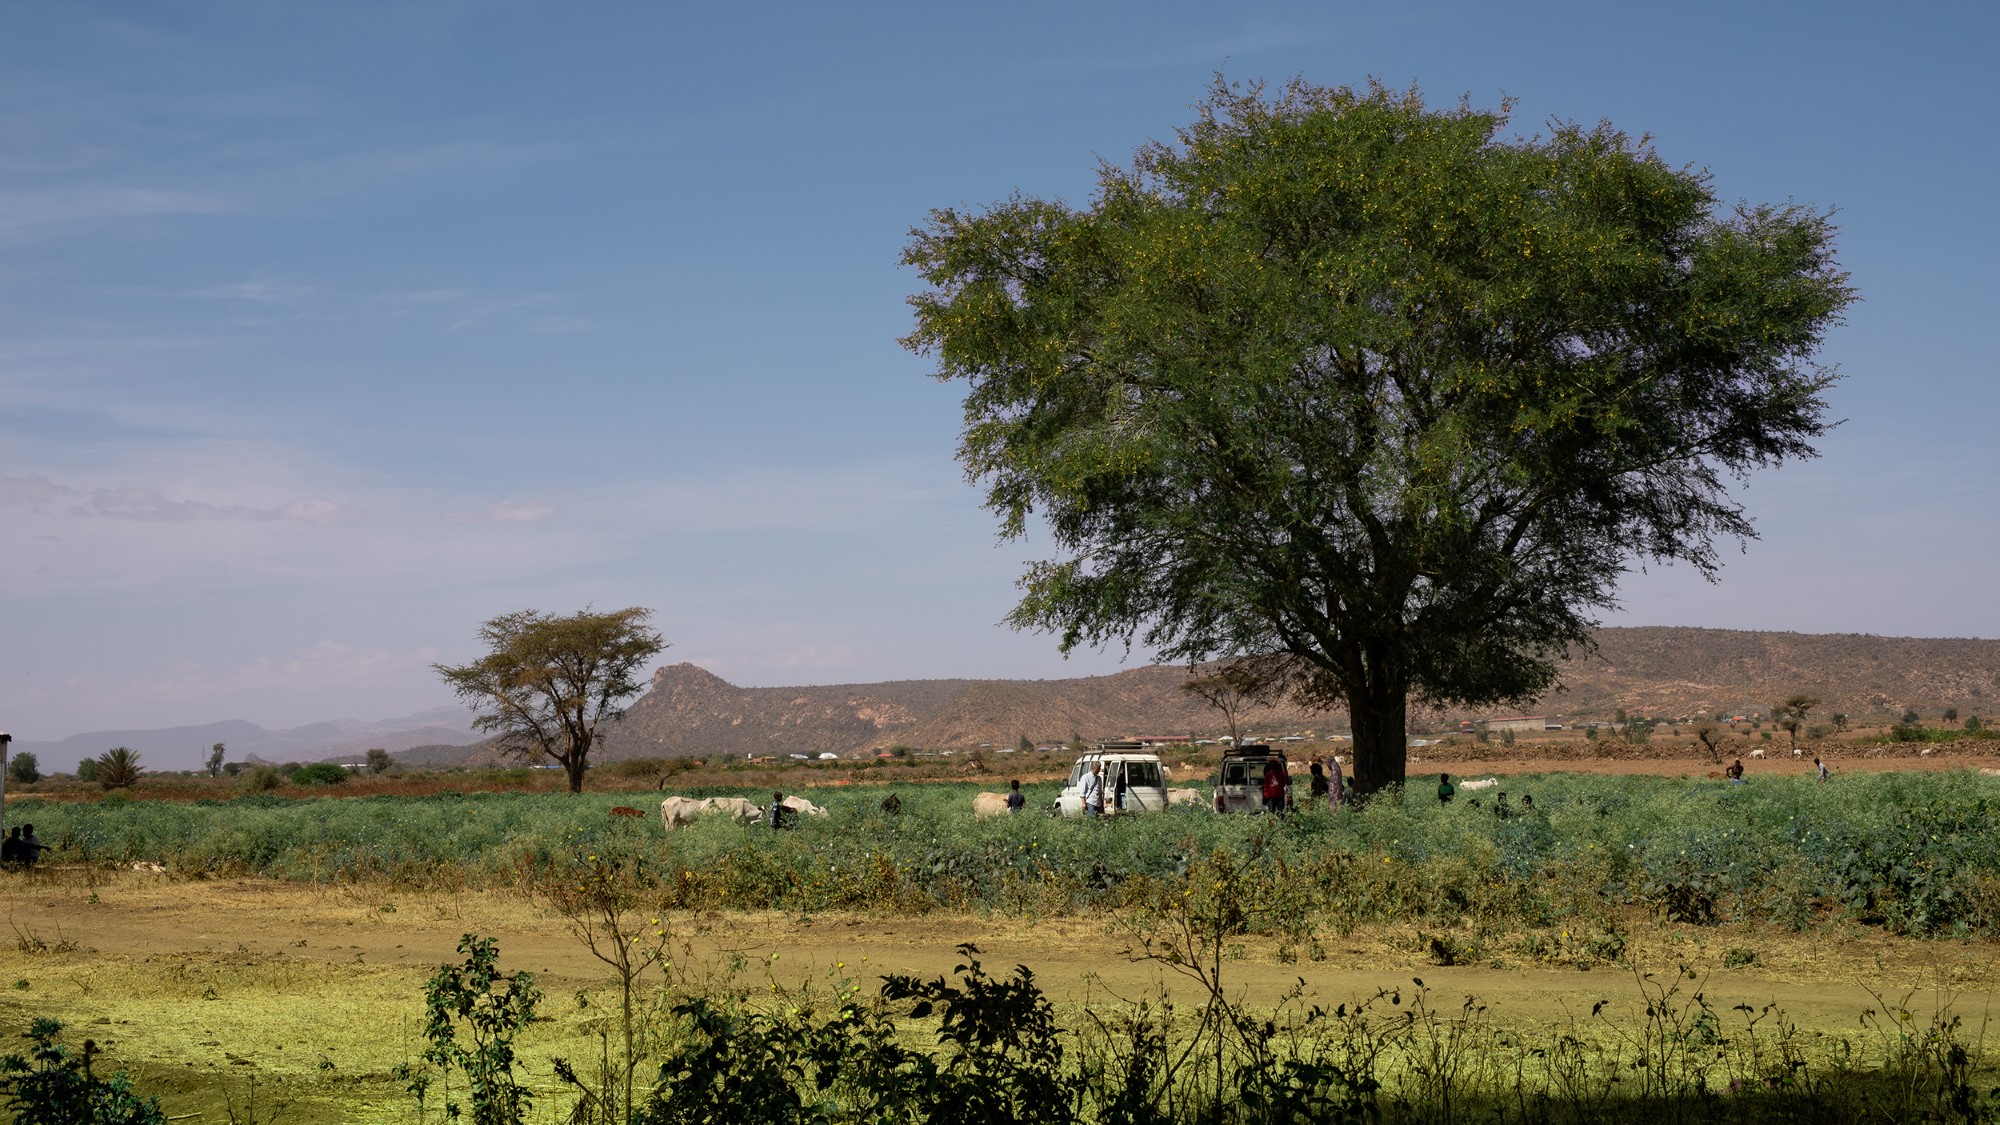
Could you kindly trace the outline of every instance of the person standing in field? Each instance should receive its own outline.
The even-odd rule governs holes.
[[[1451,803],[1455,795],[1455,788],[1450,781],[1449,774],[1441,772],[1439,776],[1439,783],[1437,789],[1437,796],[1441,805],[1447,805]]]
[[[1309,795],[1314,802],[1329,797],[1330,787],[1323,764],[1315,755],[1309,762]]]
[[[1015,779],[1010,782],[1010,787],[1006,797],[1006,806],[1010,814],[1019,814],[1025,805],[1025,798],[1021,790],[1019,780]]]
[[[1329,808],[1337,811],[1343,802],[1345,797],[1344,764],[1337,755],[1331,759],[1328,777],[1328,791],[1327,796]]]
[[[1265,813],[1282,814],[1285,810],[1289,786],[1289,780],[1284,761],[1280,759],[1272,759],[1266,766],[1262,787],[1262,799]]]
[[[1816,756],[1813,760],[1813,765],[1816,772],[1818,781],[1825,782],[1829,779],[1829,770],[1820,757]]]
[[[1099,763],[1093,762],[1088,773],[1082,780],[1081,795],[1084,812],[1087,817],[1102,816],[1104,809],[1104,793]]]

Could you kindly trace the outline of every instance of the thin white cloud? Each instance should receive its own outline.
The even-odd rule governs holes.
[[[545,503],[502,500],[479,512],[450,512],[440,517],[441,522],[454,525],[505,523],[523,524],[536,522],[555,514],[557,509]]]
[[[186,295],[195,298],[244,302],[260,304],[287,304],[295,302],[311,294],[312,290],[306,287],[262,280],[253,280],[189,291]]]
[[[255,507],[235,504],[221,505],[200,501],[171,500],[158,493],[142,489],[94,489],[86,503],[71,509],[71,514],[157,522],[231,521],[262,522],[289,520],[324,525],[356,522],[362,514],[356,506],[318,498],[304,498],[274,507]]]
[[[51,502],[69,495],[69,491],[42,476],[17,477],[0,473],[0,506],[25,506]]]
[[[0,194],[0,235],[24,234],[98,224],[106,221],[149,217],[218,214],[236,209],[221,195],[204,192],[147,188],[81,186],[69,191]]]

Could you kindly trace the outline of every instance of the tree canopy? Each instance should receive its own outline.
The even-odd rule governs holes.
[[[1218,80],[1175,140],[1141,147],[1128,168],[1106,163],[1088,208],[1018,195],[979,211],[938,210],[911,236],[903,259],[924,278],[907,347],[935,358],[938,378],[967,383],[959,457],[1010,538],[1045,520],[1058,556],[1029,565],[1013,624],[1058,632],[1063,646],[1138,641],[1170,661],[1270,655],[1300,699],[1350,710],[1358,787],[1366,793],[1403,779],[1408,705],[1520,703],[1549,689],[1634,560],[1682,561],[1713,577],[1717,540],[1755,536],[1727,485],[1752,469],[1814,455],[1835,373],[1813,357],[1853,294],[1835,261],[1830,213],[1796,205],[1720,205],[1704,172],[1671,166],[1649,146],[1609,126],[1555,122],[1545,137],[1504,137],[1508,109],[1429,108],[1416,90],[1238,86]]]
[[[566,617],[527,610],[491,618],[479,630],[489,652],[479,660],[462,666],[432,665],[461,698],[484,711],[474,719],[474,728],[499,734],[503,746],[525,756],[547,756],[565,769],[570,791],[580,793],[600,723],[619,714],[618,703],[643,689],[637,673],[668,644],[646,624],[652,611],[634,607],[608,613],[580,612]]]

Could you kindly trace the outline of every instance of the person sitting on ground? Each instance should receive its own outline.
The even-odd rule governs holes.
[[[1019,779],[1010,780],[1010,787],[1006,797],[1007,808],[1010,814],[1017,814],[1025,807],[1025,797],[1021,790]]]
[[[1724,772],[1725,776],[1733,782],[1739,783],[1743,781],[1744,769],[1741,758],[1736,758]]]
[[[1813,760],[1813,764],[1816,771],[1818,780],[1821,782],[1827,781],[1829,777],[1829,772],[1828,768],[1820,758],[1816,756]]]
[[[17,826],[11,830],[4,840],[0,840],[0,866],[17,866],[22,862],[21,851],[21,828]]]
[[[1497,818],[1503,820],[1513,818],[1514,810],[1508,805],[1507,794],[1503,791],[1498,791],[1495,797],[1495,814]]]
[[[20,848],[21,863],[33,868],[38,863],[42,854],[50,848],[40,842],[36,835],[32,824],[23,824]]]
[[[1520,811],[1522,815],[1531,815],[1537,811],[1531,794],[1524,794],[1522,798],[1522,806]]]
[[[784,803],[785,798],[781,791],[774,791],[773,798],[768,814],[768,824],[774,830],[786,830],[795,827],[795,811]]]
[[[1448,773],[1440,772],[1437,790],[1437,796],[1441,805],[1449,805],[1455,797],[1455,787],[1451,783]]]

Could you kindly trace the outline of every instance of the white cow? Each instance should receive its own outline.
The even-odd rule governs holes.
[[[679,827],[693,823],[707,809],[705,801],[679,796],[669,796],[661,802],[661,813],[664,830],[671,832]]]
[[[1499,778],[1490,778],[1460,782],[1455,788],[1465,791],[1477,791],[1497,787],[1500,783]]]
[[[1188,805],[1207,806],[1210,802],[1209,796],[1200,790],[1189,788],[1172,788],[1167,791],[1169,807]]]
[[[975,795],[973,799],[973,813],[976,818],[988,818],[1008,815],[1007,795],[1002,793],[982,792]]]
[[[1754,747],[1750,753],[1750,757],[1754,759],[1763,759],[1765,756],[1765,750],[1761,747]]]
[[[801,815],[809,816],[824,817],[828,815],[825,809],[814,804],[805,798],[794,795],[785,798],[783,804]]]
[[[753,823],[761,819],[765,812],[765,808],[747,799],[738,797],[718,797],[705,799],[701,802],[703,812],[718,812],[726,814],[741,823]]]

